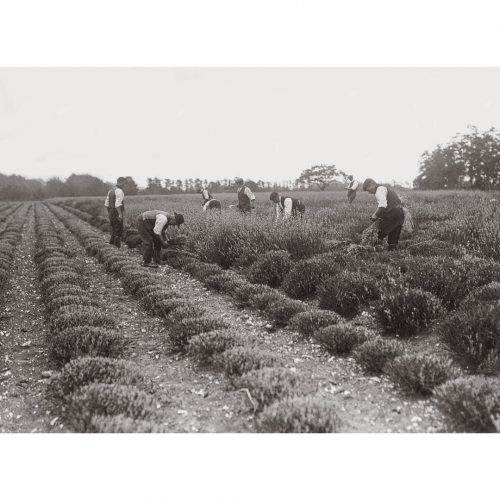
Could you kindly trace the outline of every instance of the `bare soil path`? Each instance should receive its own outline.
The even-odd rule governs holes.
[[[13,262],[10,282],[0,320],[0,354],[1,358],[0,389],[0,432],[48,432],[59,429],[59,425],[45,405],[44,391],[47,380],[42,374],[50,369],[45,342],[46,330],[34,258],[35,242],[33,209],[30,209],[27,221],[23,230],[22,238],[17,248],[17,254]]]
[[[72,234],[53,214],[52,219],[63,235],[67,246],[76,253],[75,260],[81,263],[90,288],[94,296],[99,299],[100,307],[117,321],[117,330],[133,342],[125,358],[137,363],[146,377],[154,381],[158,390],[154,397],[161,406],[166,417],[165,423],[167,432],[248,432],[250,417],[238,394],[227,389],[227,382],[223,374],[199,369],[189,358],[170,354],[166,346],[167,330],[162,320],[151,315],[142,308],[136,299],[125,293],[119,279],[106,271],[96,259],[87,255],[84,249]]]
[[[297,372],[302,380],[301,389],[306,393],[318,391],[328,398],[337,406],[345,424],[345,430],[353,432],[437,432],[443,429],[442,416],[429,399],[420,399],[408,396],[401,392],[387,376],[374,377],[366,376],[352,357],[330,356],[319,346],[305,339],[299,334],[289,329],[280,329],[270,332],[266,327],[267,321],[254,311],[247,308],[243,310],[235,306],[226,296],[206,289],[203,284],[186,273],[167,266],[152,271],[164,275],[166,286],[178,288],[205,307],[230,323],[232,327],[249,336],[254,338],[273,351],[280,354],[288,367]],[[121,250],[141,261],[138,252],[125,247]],[[85,222],[80,221],[106,240],[106,235]],[[248,428],[253,429],[253,416],[248,416]],[[241,392],[238,396],[244,405],[244,396]],[[216,381],[224,383],[220,377]],[[227,393],[226,398],[230,397],[231,393]],[[225,431],[232,431],[227,426]]]

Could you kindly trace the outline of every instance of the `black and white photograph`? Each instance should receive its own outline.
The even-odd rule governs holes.
[[[23,450],[30,457],[30,443],[43,438],[44,450],[65,439],[69,457],[93,443],[121,456],[140,459],[129,445],[140,438],[161,450],[154,467],[160,467],[163,453],[173,450],[169,460],[185,463],[200,449],[192,482],[206,461],[225,467],[206,447],[233,450],[223,458],[237,468],[239,455],[255,447],[250,463],[268,460],[279,447],[298,465],[310,434],[325,460],[342,443],[352,465],[365,444],[378,450],[398,443],[406,455],[423,439],[439,450],[448,439],[449,449],[469,439],[500,434],[500,66],[425,64],[126,64],[119,57],[114,64],[0,64],[0,440],[26,439]],[[245,491],[259,475],[248,469],[236,487]],[[145,498],[168,498],[168,486],[157,497],[149,490],[133,490]],[[289,478],[276,474],[290,488],[298,471],[288,469]],[[318,490],[299,489],[304,496],[321,497]]]
[[[1,196],[2,238],[2,391],[0,425],[3,432],[314,432],[499,432],[499,418],[500,182],[500,69],[267,69],[263,68],[49,69],[0,69],[2,96]]]

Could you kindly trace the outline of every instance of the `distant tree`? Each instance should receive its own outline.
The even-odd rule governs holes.
[[[420,161],[419,174],[414,181],[414,186],[418,189],[455,189],[467,185],[473,188],[486,190],[493,189],[500,189],[500,134],[493,128],[481,133],[476,127],[471,126],[468,133],[456,135],[451,142],[445,146],[439,145],[431,152],[425,150]]]
[[[66,183],[57,177],[53,177],[48,180],[45,185],[45,196],[48,198],[69,196],[69,189]]]
[[[66,183],[70,196],[104,196],[108,191],[109,185],[99,178],[86,174],[72,174],[66,179]]]
[[[203,185],[203,183],[201,179],[200,178],[196,178],[194,181],[194,186],[193,186],[195,191],[202,189]]]
[[[315,165],[310,168],[303,171],[300,176],[298,180],[301,183],[310,184],[308,183],[313,183],[317,184],[320,190],[324,191],[329,184],[335,180],[335,178],[339,176],[339,172],[334,165],[326,165],[323,164],[319,165]]]
[[[163,192],[163,187],[159,178],[148,178],[147,181],[147,187],[145,191],[148,194],[162,194]]]
[[[122,186],[123,190],[126,195],[134,195],[138,194],[138,187],[136,183],[132,177],[128,176],[124,177],[126,181]]]
[[[255,192],[259,190],[259,187],[257,183],[250,179],[249,179],[245,181],[245,185],[251,190]]]
[[[170,192],[173,186],[173,182],[170,178],[166,178],[165,180],[164,178],[164,187],[165,191]]]
[[[0,174],[0,200],[33,200],[42,199],[45,193],[44,188],[45,187],[43,181],[36,179],[27,179],[18,175],[8,175]]]

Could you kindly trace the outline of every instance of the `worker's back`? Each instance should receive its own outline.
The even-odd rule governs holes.
[[[239,188],[237,193],[238,195],[238,205],[240,209],[245,209],[250,210],[251,206],[250,200],[250,196],[248,194],[249,188],[248,188],[244,185]]]
[[[147,219],[155,220],[158,215],[163,215],[167,217],[170,215],[169,213],[164,211],[158,210],[152,210],[144,212],[143,212],[142,216],[144,220],[149,220]]]

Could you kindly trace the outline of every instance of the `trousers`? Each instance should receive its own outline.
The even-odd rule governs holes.
[[[142,240],[143,246],[143,260],[145,264],[149,264],[151,262],[152,258],[156,264],[160,263],[161,246],[161,242],[159,238],[154,233],[152,228],[147,226],[142,216],[139,216],[137,220],[137,229],[140,236]]]
[[[112,208],[108,207],[107,209],[110,222],[110,227],[111,235],[109,243],[119,248],[120,248],[121,244],[121,239],[123,231],[123,220],[119,216],[118,210],[116,208]]]
[[[379,225],[378,236],[379,240],[382,240],[386,237],[388,237],[389,250],[396,247],[398,243],[404,221],[404,213],[402,207],[396,207],[385,213],[381,220]]]
[[[349,203],[352,203],[356,196],[356,190],[348,189],[347,192],[347,196]]]

